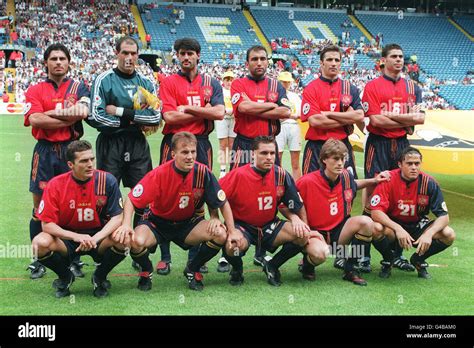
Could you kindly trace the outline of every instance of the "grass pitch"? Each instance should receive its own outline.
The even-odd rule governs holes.
[[[209,262],[210,273],[204,276],[205,290],[199,294],[188,289],[186,281],[182,274],[187,254],[172,244],[172,273],[167,276],[154,275],[153,288],[149,293],[144,293],[136,289],[137,279],[131,265],[131,259],[127,258],[113,270],[109,278],[112,282],[112,287],[107,298],[99,300],[93,297],[90,278],[93,271],[93,260],[87,256],[82,259],[90,265],[83,268],[87,277],[75,281],[72,287],[72,297],[57,300],[50,283],[57,277],[49,269],[45,277],[35,281],[29,280],[29,273],[25,269],[31,260],[13,255],[17,247],[30,244],[28,227],[33,200],[28,190],[32,152],[35,142],[28,128],[22,127],[23,117],[0,115],[0,315],[248,315],[474,315],[474,299],[472,291],[474,287],[474,237],[472,233],[474,204],[474,176],[460,176],[434,175],[444,190],[444,195],[450,212],[451,224],[458,235],[454,245],[444,252],[429,259],[430,269],[433,279],[428,281],[417,278],[416,274],[394,270],[390,279],[382,280],[378,278],[380,255],[372,248],[373,272],[365,276],[369,284],[365,287],[358,287],[342,280],[342,272],[333,268],[331,259],[317,269],[317,282],[303,281],[297,270],[297,257],[291,260],[281,268],[283,285],[277,289],[268,285],[262,270],[252,264],[253,247],[244,259],[245,282],[242,287],[235,288],[228,284],[228,275],[215,272],[217,257]],[[149,138],[154,164],[158,163],[161,135],[155,134]],[[97,131],[86,126],[85,138],[95,144]],[[361,211],[360,193],[356,199],[353,211],[356,216]],[[218,142],[213,132],[211,138],[217,159]],[[289,168],[289,155],[284,153],[284,167]],[[362,166],[362,154],[356,154],[358,166]],[[154,265],[159,259],[159,254],[152,257]],[[409,257],[414,250],[403,254]],[[215,171],[219,170],[216,160]],[[364,172],[358,167],[359,175]],[[122,189],[124,196],[128,190]]]

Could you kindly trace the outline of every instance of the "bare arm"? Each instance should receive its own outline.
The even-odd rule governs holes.
[[[392,220],[385,212],[378,210],[371,210],[371,216],[374,222],[377,222],[393,230],[398,241],[400,245],[407,250],[412,247],[412,243],[415,241],[405,229],[400,225]]]
[[[113,216],[100,231],[96,233],[93,237],[97,244],[98,243],[113,233],[121,224],[123,218],[123,214],[118,214],[120,215]]]
[[[308,120],[310,126],[313,127],[324,129],[338,128],[344,126],[345,124],[337,120],[333,119],[330,118],[322,114],[314,114],[309,117]]]
[[[390,179],[390,173],[389,171],[385,171],[380,173],[375,177],[370,179],[356,179],[355,181],[357,185],[357,189],[359,190],[365,188],[369,186],[374,186],[382,182],[391,180]]]
[[[369,116],[370,122],[371,125],[375,127],[384,128],[388,129],[401,128],[405,127],[405,125],[401,123],[382,114],[378,114],[380,115],[373,115]]]
[[[165,113],[164,112],[163,117],[166,123],[170,125],[177,125],[190,123],[199,120],[199,117],[197,117],[191,114],[177,111],[169,111]]]
[[[66,120],[62,120],[55,118],[51,117],[44,113],[34,113],[29,116],[29,121],[31,126],[36,128],[47,129],[57,129],[71,126],[79,120],[73,118]]]
[[[64,109],[58,109],[50,110],[44,113],[49,116],[57,119],[66,120],[71,120],[73,119],[77,121],[87,118],[89,111],[89,107],[80,102],[79,102],[74,105],[68,108]]]
[[[238,111],[249,115],[259,116],[264,112],[272,110],[278,107],[278,105],[274,103],[268,102],[263,103],[255,102],[249,100],[245,100],[238,105]]]
[[[225,109],[225,105],[218,105],[212,106],[209,104],[207,104],[206,107],[194,106],[183,106],[183,112],[189,114],[202,119],[213,120],[222,120],[224,117]]]
[[[267,119],[280,119],[291,118],[291,110],[286,107],[277,107],[277,108],[264,112],[258,115],[260,117]]]
[[[49,223],[42,222],[42,226],[43,232],[47,233],[55,237],[62,239],[77,241],[78,235],[78,233],[61,228],[60,226],[53,222],[49,222]]]
[[[328,111],[322,112],[324,115],[331,119],[336,120],[345,124],[346,125],[352,124],[363,121],[364,117],[364,113],[363,110],[355,110],[351,107],[349,107],[349,109],[345,112],[334,112]]]

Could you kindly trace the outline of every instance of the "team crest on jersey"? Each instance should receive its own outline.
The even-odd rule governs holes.
[[[204,99],[205,98],[210,98],[212,95],[212,87],[210,86],[206,86],[202,88],[203,92]]]
[[[202,198],[204,193],[204,189],[194,189],[193,191],[193,195],[196,201],[197,199],[198,201]]]
[[[241,95],[238,93],[237,93],[233,95],[231,100],[232,104],[236,104],[240,99]]]
[[[43,212],[45,204],[43,199],[42,201],[41,199],[41,201],[38,208],[38,214],[41,214]]]
[[[143,193],[144,189],[142,185],[140,184],[139,184],[135,186],[132,192],[133,197],[137,198],[140,197]]]
[[[307,115],[309,113],[310,109],[310,105],[309,103],[305,103],[303,106],[302,110],[304,115]]]
[[[268,95],[268,101],[271,102],[276,102],[278,99],[278,93],[274,92],[269,92]]]
[[[346,201],[352,201],[353,195],[353,193],[351,189],[346,189],[344,192],[344,196]]]
[[[24,114],[26,114],[30,111],[31,107],[32,106],[30,102],[29,102],[25,104],[24,107],[23,112],[24,110]]]
[[[292,108],[292,103],[286,98],[282,98],[281,100],[281,104],[287,107]]]
[[[370,204],[371,202],[371,206],[375,206],[374,207],[378,205],[380,202],[380,196],[378,195],[374,195],[372,198]]]
[[[349,106],[351,104],[352,100],[352,96],[350,95],[343,95],[341,101],[344,106]]]
[[[105,206],[105,205],[107,201],[107,197],[99,197],[96,202],[96,206],[97,208],[101,208],[101,207]]]
[[[445,201],[443,201],[441,205],[442,209],[446,212],[448,212],[448,209]]]
[[[412,105],[416,104],[416,97],[415,95],[411,95],[411,93],[408,97],[408,102],[411,106]]]
[[[277,200],[278,200],[282,197],[283,197],[285,190],[284,186],[277,186],[276,188],[276,192]]]
[[[226,197],[226,194],[225,193],[222,189],[218,191],[217,195],[218,199],[222,202],[225,201]]]
[[[94,106],[97,106],[101,104],[102,100],[100,96],[98,95],[97,94],[94,98]]]
[[[362,107],[364,111],[364,112],[368,112],[369,108],[369,104],[368,102],[364,102],[362,103]]]
[[[428,204],[429,200],[429,196],[425,195],[419,195],[418,198],[418,205],[422,206],[426,206]]]

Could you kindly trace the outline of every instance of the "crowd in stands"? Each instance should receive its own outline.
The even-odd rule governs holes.
[[[113,3],[94,2],[93,5],[79,1],[58,1],[51,6],[42,6],[41,2],[30,2],[24,1],[16,1],[17,20],[16,26],[18,37],[15,42],[35,49],[36,55],[30,60],[14,59],[16,67],[16,77],[5,74],[0,84],[0,91],[15,93],[19,102],[24,102],[24,93],[30,85],[38,82],[46,77],[42,60],[43,52],[48,45],[54,42],[66,42],[72,57],[70,77],[85,82],[89,87],[97,75],[112,67],[115,59],[114,46],[116,38],[124,34],[131,35],[137,34],[137,27],[128,5]],[[319,63],[319,51],[331,41],[315,41],[308,39],[275,38],[271,43],[273,51],[281,49],[294,49],[308,57],[307,67],[300,66],[296,59],[291,59],[286,62],[277,61],[269,68],[269,76],[276,78],[281,69],[291,71],[295,79],[294,92],[301,93],[305,84],[318,77]],[[338,42],[343,52],[343,68],[342,77],[347,78],[362,91],[366,83],[381,74],[378,60],[372,69],[358,67],[354,54],[364,54],[375,58],[380,57],[380,47],[383,41],[383,34],[379,33],[370,44],[363,37],[358,40],[346,37]],[[227,69],[232,69],[238,78],[247,74],[244,64],[245,60],[245,49],[217,57],[213,64],[201,64],[201,70],[219,78]],[[451,108],[450,104],[438,95],[439,85],[452,83],[452,81],[438,81],[433,78],[427,78],[420,83],[424,93],[424,100],[426,108]],[[178,70],[176,56],[171,65],[160,64],[160,72],[157,76],[146,62],[140,61],[137,70],[151,78],[158,76],[161,78]],[[419,82],[419,69],[416,57],[407,64],[407,75]],[[0,50],[0,67],[11,66],[10,61],[5,65],[5,58]],[[466,77],[463,81],[455,83],[474,84],[474,78]],[[171,19],[177,19],[177,9],[170,7]],[[348,22],[340,24],[344,29],[352,24]],[[142,7],[141,11],[148,11],[148,7]],[[212,45],[202,48],[212,50]]]
[[[46,77],[42,62],[42,58],[44,51],[48,45],[54,42],[62,42],[66,43],[71,52],[72,60],[70,77],[86,82],[88,86],[98,74],[112,67],[112,63],[114,59],[114,45],[117,38],[122,35],[136,35],[138,31],[136,23],[128,5],[104,2],[96,2],[92,5],[81,1],[64,1],[60,0],[49,6],[44,6],[40,3],[21,1],[16,1],[17,29],[19,34],[18,43],[35,49],[35,56],[29,61],[17,62],[16,89],[17,98],[20,102],[24,100],[24,91],[31,85]]]

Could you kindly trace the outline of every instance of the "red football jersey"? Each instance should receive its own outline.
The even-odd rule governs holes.
[[[321,77],[313,81],[304,89],[303,93],[301,111],[301,121],[306,122],[310,116],[319,114],[324,111],[344,112],[350,105],[354,110],[363,109],[360,100],[359,93],[356,87],[351,85],[344,95],[342,89],[343,82],[339,79],[332,81],[321,76]],[[345,127],[341,127],[328,129],[323,129],[309,126],[305,139],[310,140],[327,140],[331,138],[342,140],[348,136],[348,132]]]
[[[25,94],[25,98],[27,105],[27,110],[24,117],[24,126],[30,126],[29,115],[36,113],[43,113],[58,108],[62,109],[67,108],[75,104],[83,97],[90,98],[90,92],[84,84],[70,79],[65,79],[58,89],[54,81],[48,80],[29,87]],[[41,139],[53,142],[59,142],[79,139],[83,132],[81,120],[71,126],[55,129],[43,129],[32,127],[32,134],[37,141]]]
[[[129,198],[135,207],[143,209],[149,204],[151,210],[154,215],[166,220],[175,221],[181,221],[189,219],[193,216],[198,208],[202,207],[205,201],[211,209],[216,209],[224,205],[225,201],[225,195],[214,176],[206,166],[196,162],[193,170],[189,172],[183,172],[176,168],[174,160],[157,167],[146,175],[133,189],[129,194]]]
[[[293,212],[299,211],[303,205],[301,200],[297,192],[295,184],[291,175],[279,166],[275,166],[269,171],[265,173],[260,172],[250,164],[248,164],[231,171],[224,177],[219,182],[222,188],[225,192],[233,213],[234,219],[257,227],[261,227],[270,222],[276,217],[278,205],[282,202]]]
[[[40,220],[47,223],[52,222],[64,229],[71,230],[75,232],[86,231],[102,228],[111,217],[118,215],[122,212],[120,190],[116,180],[112,174],[96,170],[92,178],[85,182],[80,182],[73,177],[72,171],[55,177],[48,182],[38,209],[37,215]]]
[[[313,229],[324,231],[329,231],[341,223],[351,212],[351,207],[357,191],[357,186],[352,174],[345,169],[335,182],[331,182],[324,173],[323,169],[306,174],[301,177],[296,184],[305,206],[307,214],[309,226]]]
[[[383,75],[367,83],[364,90],[362,102],[366,116],[379,115],[383,111],[387,111],[402,114],[408,112],[408,105],[421,103],[421,91],[418,86],[415,86],[415,100],[410,100],[413,98],[409,94],[407,88],[407,81],[402,78],[395,81],[387,76]],[[406,135],[406,128],[395,128],[389,129],[385,128],[375,127],[369,123],[367,127],[369,132],[375,134],[389,138],[397,138]]]
[[[243,100],[242,94],[246,94],[252,102],[272,102],[282,106],[281,99],[287,98],[285,90],[281,84],[275,80],[264,78],[258,81],[249,76],[246,77],[234,80],[231,86],[231,97],[235,119],[234,131],[238,134],[250,138],[254,138],[263,135],[277,135],[280,131],[280,121],[267,119],[252,115],[245,114],[238,111],[238,107]]]
[[[391,177],[390,181],[378,184],[371,198],[371,210],[379,210],[384,212],[393,220],[399,223],[406,224],[417,223],[420,219],[428,214],[430,210],[438,217],[447,214],[447,207],[440,188],[434,179],[425,173],[421,173],[416,180],[409,182],[401,178],[401,169],[391,170]]]
[[[199,75],[191,82],[188,77],[179,72],[164,79],[160,86],[159,94],[163,104],[162,114],[171,111],[176,111],[178,106],[185,105],[191,105],[205,107],[207,99],[212,106],[219,105],[224,105],[223,93],[221,85],[214,79],[211,80],[210,86],[204,86],[204,80],[203,75]],[[188,131],[196,135],[206,135],[213,131],[214,125],[213,120],[197,119],[197,121],[178,125],[170,125],[165,123],[163,134],[174,134],[183,131]]]

